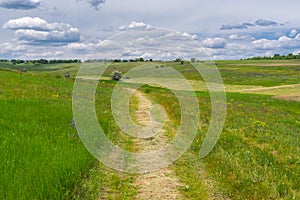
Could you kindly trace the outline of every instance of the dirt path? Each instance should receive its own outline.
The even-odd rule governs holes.
[[[293,84],[291,85],[283,85],[279,86],[267,87],[259,87],[248,89],[239,90],[242,92],[253,91],[255,91],[269,90],[276,89],[289,88],[300,87],[300,84]]]
[[[179,187],[182,185],[179,180],[176,176],[174,172],[169,168],[165,168],[157,171],[138,175],[134,183],[139,189],[138,193],[137,198],[142,200],[147,199],[158,200],[167,199],[165,200],[181,199],[185,198],[180,194]],[[143,139],[135,139],[136,149],[137,147],[137,152],[147,152],[159,149],[165,145],[166,145],[168,141],[166,136],[164,133],[167,131],[163,130],[156,136],[151,138]],[[140,125],[145,126],[151,123],[151,119],[150,110],[153,104],[141,93],[136,91],[135,95],[138,99],[139,103],[138,110],[134,114],[136,120]]]
[[[244,93],[259,94],[271,95],[275,96],[282,95],[299,95],[299,92],[300,84],[296,84],[284,85],[268,87],[261,86],[245,85],[233,85],[227,84],[223,86],[225,86],[225,90],[228,92]],[[191,85],[193,90],[191,91],[208,91],[207,87],[205,82],[201,81],[191,80],[189,80],[190,85]],[[167,81],[169,85],[173,86],[167,89],[178,90],[186,90],[188,89],[184,86],[179,84],[178,85],[175,79],[169,78],[171,79],[164,79],[164,81]],[[132,83],[142,83],[147,84],[150,82],[155,83],[159,83],[160,79],[156,79],[153,78],[149,79],[133,79],[125,80],[125,82]],[[148,84],[155,87],[163,87],[160,85],[152,84]]]
[[[146,200],[150,199],[159,200],[172,200],[177,199],[182,200],[187,199],[180,193],[179,188],[187,186],[181,182],[176,176],[174,171],[170,168],[165,168],[154,172],[138,175],[134,183],[135,186],[139,188],[137,199]],[[146,139],[135,139],[135,143],[137,148],[137,152],[147,152],[159,149],[168,143],[168,139],[166,135],[166,130],[162,129],[160,134],[154,137]],[[152,102],[140,92],[135,92],[135,96],[138,98],[139,104],[138,109],[135,113],[134,116],[137,123],[143,126],[146,126],[151,123],[151,119],[150,110],[152,106]],[[208,199],[221,200],[231,200],[228,198],[223,196],[218,190],[217,183],[210,177],[207,174],[203,167],[200,167],[199,170],[200,177],[203,184],[206,189]]]

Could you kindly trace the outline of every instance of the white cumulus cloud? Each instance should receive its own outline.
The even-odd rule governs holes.
[[[27,42],[35,44],[38,43],[61,43],[78,42],[80,39],[80,34],[78,29],[68,24],[60,23],[50,23],[43,19],[37,17],[33,18],[29,17],[24,17],[22,18],[10,20],[3,25],[3,28],[8,29],[15,30],[15,35],[17,36],[18,40]]]
[[[22,18],[14,19],[10,20],[3,25],[3,28],[8,29],[16,30],[19,29],[30,29],[42,31],[46,31],[49,30],[49,25],[47,21],[37,17],[34,18],[30,17],[24,17]]]
[[[258,39],[260,40],[253,41],[252,43],[256,49],[260,49],[265,50],[277,48],[279,47],[278,41],[274,40],[262,39]]]
[[[207,48],[217,49],[224,48],[226,45],[226,40],[224,38],[220,38],[219,37],[215,38],[209,38],[205,39],[202,43],[203,46]]]
[[[137,29],[141,30],[145,29],[149,29],[153,28],[153,26],[146,24],[143,22],[139,22],[133,21],[127,26],[128,25],[123,25],[118,28],[120,31],[133,30]]]
[[[181,35],[184,37],[185,37],[189,38],[193,40],[197,40],[198,38],[198,36],[196,34],[192,35],[188,33],[186,33],[186,32]]]
[[[252,43],[256,49],[268,50],[277,49],[285,49],[300,48],[300,34],[299,34],[294,38],[290,38],[286,36],[282,36],[275,40],[262,39],[254,41]]]
[[[133,21],[128,27],[129,29],[133,29],[146,28],[150,28],[150,25],[148,25],[143,22],[139,22]]]

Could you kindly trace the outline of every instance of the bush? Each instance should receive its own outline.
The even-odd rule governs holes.
[[[27,69],[25,68],[23,68],[18,70],[20,71],[18,72],[25,73],[27,72]]]
[[[120,81],[120,80],[122,77],[122,72],[116,71],[114,71],[111,76],[112,78],[112,80],[119,81]]]
[[[71,74],[70,76],[69,72],[65,72],[64,75],[65,78],[71,78]]]

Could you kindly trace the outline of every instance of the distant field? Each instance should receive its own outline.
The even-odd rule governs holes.
[[[299,84],[300,62],[299,60],[273,60],[251,61],[245,60],[247,61],[217,61],[215,62],[222,76],[224,83],[230,85],[241,85],[264,86],[266,87],[282,85]],[[29,71],[35,73],[45,73],[55,75],[62,76],[63,72],[68,72],[74,75],[82,64],[51,64],[47,65],[37,64],[23,64],[19,65],[5,64],[1,63],[0,66],[6,68],[17,70],[25,67]],[[202,80],[190,63],[187,62],[183,65],[173,62],[166,62],[162,63],[153,63],[159,67],[164,66],[170,66],[177,70],[189,80]],[[126,72],[139,65],[144,63],[135,62],[133,63],[112,63],[104,75],[109,76],[115,70]]]
[[[300,90],[300,61],[293,60],[289,61],[216,61],[227,89],[227,117],[223,132],[214,150],[201,161],[198,156],[200,147],[210,122],[210,98],[203,80],[190,65],[171,62],[161,63],[153,63],[159,67],[171,66],[187,78],[195,89],[201,111],[201,121],[196,139],[187,153],[171,166],[179,179],[185,186],[180,191],[183,196],[188,199],[211,199],[210,188],[207,183],[208,178],[223,199],[300,199],[300,104],[299,100]],[[136,175],[117,172],[109,169],[96,161],[87,151],[78,137],[75,129],[72,125],[72,94],[74,79],[66,79],[62,73],[69,72],[74,78],[81,64],[31,65],[33,64],[15,65],[0,62],[0,199],[102,199],[98,196],[104,195],[105,199],[134,199],[139,190],[133,185]],[[110,97],[116,83],[107,79],[114,70],[125,72],[143,63],[113,63],[105,73],[105,77],[100,81],[96,96],[96,108],[99,122],[107,134],[108,138],[121,147],[130,151],[136,151],[131,137],[125,137],[115,123],[110,108]],[[144,94],[154,103],[158,103],[164,107],[175,127],[180,119],[180,108],[172,92],[166,89],[149,85],[141,88],[140,92]],[[17,72],[22,68],[27,68],[27,73]]]

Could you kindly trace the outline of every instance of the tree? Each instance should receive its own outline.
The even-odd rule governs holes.
[[[139,62],[144,62],[144,58],[137,58],[136,61]]]
[[[274,56],[269,56],[271,57],[265,56],[264,57],[258,56],[246,59],[247,60],[280,60],[285,59],[289,60],[294,59],[300,59],[300,53],[297,54],[299,55],[295,55],[291,53],[290,53],[287,55],[274,54]]]
[[[48,60],[44,59],[40,59],[38,62],[38,63],[43,64],[48,64],[49,63]]]
[[[275,59],[281,59],[281,58],[280,54],[276,54],[272,57]]]
[[[13,58],[10,62],[14,65],[16,65],[16,62],[18,62],[14,59]]]

